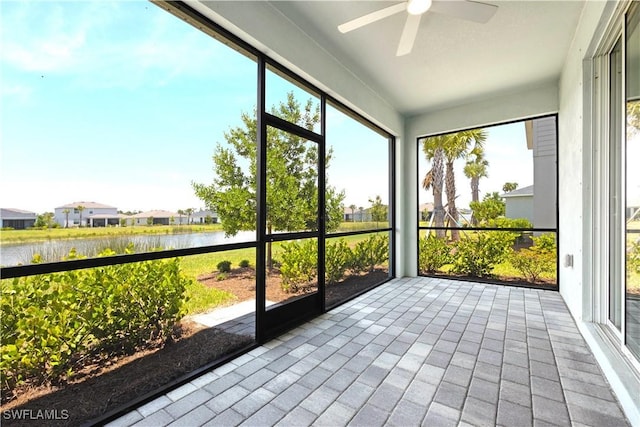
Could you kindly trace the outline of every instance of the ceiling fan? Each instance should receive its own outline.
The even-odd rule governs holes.
[[[444,14],[479,23],[487,23],[495,13],[498,7],[494,5],[467,0],[408,0],[370,13],[344,23],[338,26],[339,32],[344,33],[352,31],[385,18],[404,11],[408,13],[407,19],[401,36],[396,55],[401,56],[411,53],[422,15],[428,11]]]

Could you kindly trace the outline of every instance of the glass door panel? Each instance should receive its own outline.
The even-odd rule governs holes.
[[[638,170],[638,161],[640,157],[640,8],[636,7],[629,12],[627,20],[625,61],[626,65],[626,157],[627,161],[626,188],[626,199],[624,205],[625,220],[626,272],[626,292],[625,305],[626,322],[625,326],[626,344],[630,351],[640,358],[640,174]]]
[[[609,246],[610,260],[609,264],[608,319],[617,330],[621,330],[622,303],[621,292],[623,282],[620,263],[622,248],[620,233],[622,226],[620,213],[622,184],[622,133],[621,125],[622,107],[621,97],[623,84],[622,40],[619,39],[609,56],[610,78],[610,102],[609,159],[609,167],[612,172],[609,187],[609,231],[610,237]]]

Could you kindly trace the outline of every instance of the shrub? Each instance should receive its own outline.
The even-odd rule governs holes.
[[[219,272],[222,273],[227,273],[231,271],[231,262],[227,260],[225,260],[220,262],[219,262],[216,267]]]
[[[555,236],[551,233],[532,238],[535,244],[530,248],[523,249],[519,251],[515,251],[511,254],[510,261],[513,267],[517,269],[524,277],[528,281],[533,283],[537,281],[542,274],[553,273],[556,267],[556,247]]]
[[[488,226],[496,228],[515,228],[528,229],[533,227],[531,222],[525,218],[513,218],[499,217],[488,221]]]
[[[556,253],[556,237],[554,233],[548,233],[535,237],[531,238],[534,242],[534,246],[541,250],[552,252]]]
[[[627,258],[627,262],[629,270],[636,273],[640,274],[640,240],[631,244],[631,246],[628,251]]]
[[[242,268],[246,268],[250,266],[250,264],[249,260],[244,259],[240,261],[239,266]]]
[[[380,265],[388,260],[389,253],[389,247],[388,236],[386,235],[373,234],[366,239],[357,243],[353,251],[353,255],[351,265],[352,271],[357,272],[367,271],[371,272],[375,269],[376,265]]]
[[[421,272],[431,273],[435,272],[444,265],[451,262],[451,249],[445,239],[436,236],[432,234],[419,240],[419,268]]]
[[[282,244],[282,262],[280,267],[282,279],[282,287],[285,292],[296,292],[300,290],[301,286],[310,284],[317,276],[317,258],[318,254],[316,241],[311,238],[300,243],[295,241]]]
[[[328,285],[338,282],[344,277],[346,270],[350,267],[352,256],[351,250],[344,239],[335,240],[334,238],[335,243],[331,243],[327,242],[325,250],[325,279]]]
[[[488,276],[496,265],[505,260],[509,253],[510,248],[513,244],[516,234],[507,232],[492,231],[490,232],[480,232],[473,236],[464,238],[455,243],[455,249],[453,259],[453,272],[477,277]]]
[[[0,328],[0,379],[3,389],[11,389],[23,381],[30,380],[35,383],[62,382],[71,376],[79,361],[101,353],[124,353],[150,342],[162,343],[171,337],[174,325],[183,315],[184,292],[189,281],[180,271],[179,259],[157,260],[31,276],[0,281],[0,313],[2,320]],[[101,256],[115,255],[112,251],[104,251]],[[71,252],[70,258],[80,256]]]

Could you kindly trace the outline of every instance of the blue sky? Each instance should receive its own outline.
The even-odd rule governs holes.
[[[224,143],[224,132],[240,123],[240,112],[254,110],[256,95],[256,64],[147,1],[104,2],[3,1],[1,6],[1,133],[2,147],[0,176],[2,206],[43,212],[73,201],[97,201],[125,210],[177,209],[205,207],[193,194],[190,182],[210,182],[212,175],[211,157],[216,143]],[[369,170],[359,170],[360,182],[349,179],[352,169],[339,167],[345,162],[336,161],[330,172],[330,183],[347,191],[347,204],[367,205],[367,200],[380,192],[386,202],[387,183],[380,179],[377,161],[368,151],[358,156],[365,161]],[[384,145],[382,138],[337,112],[329,115],[333,136],[331,144],[342,144],[341,155],[352,158],[353,152],[345,142],[353,138]],[[274,102],[294,86],[278,78],[270,78],[269,97]]]
[[[74,201],[93,201],[115,206],[122,210],[180,209],[204,207],[204,203],[195,197],[190,185],[192,181],[207,183],[212,179],[212,155],[216,143],[224,143],[224,132],[240,123],[240,112],[254,111],[256,94],[256,64],[250,60],[146,1],[21,1],[1,0],[0,5],[1,68],[0,103],[0,206],[30,210],[40,213]],[[380,195],[388,203],[386,144],[385,139],[337,111],[328,109],[327,143],[334,147],[334,156],[329,173],[329,184],[346,191],[345,205],[369,206],[368,200]],[[481,182],[481,191],[499,191],[506,180],[516,181],[522,186],[532,184],[531,152],[520,148],[524,145],[524,126],[520,124],[504,128],[491,128],[487,154],[492,164],[489,178]],[[294,86],[284,80],[269,78],[268,94],[275,94],[274,103]],[[458,184],[462,205],[468,201],[468,182],[461,176]]]

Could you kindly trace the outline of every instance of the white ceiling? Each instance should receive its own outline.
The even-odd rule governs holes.
[[[396,57],[396,51],[406,17],[405,11],[346,34],[340,33],[337,28],[339,24],[399,2],[384,1],[272,1],[273,7],[304,31],[329,53],[387,100],[396,110],[405,115],[411,115],[462,104],[489,96],[547,83],[558,79],[584,5],[584,0],[560,1],[503,1],[487,0],[483,2],[499,6],[497,12],[487,24],[479,24],[431,12],[423,15],[413,50],[408,56]]]

